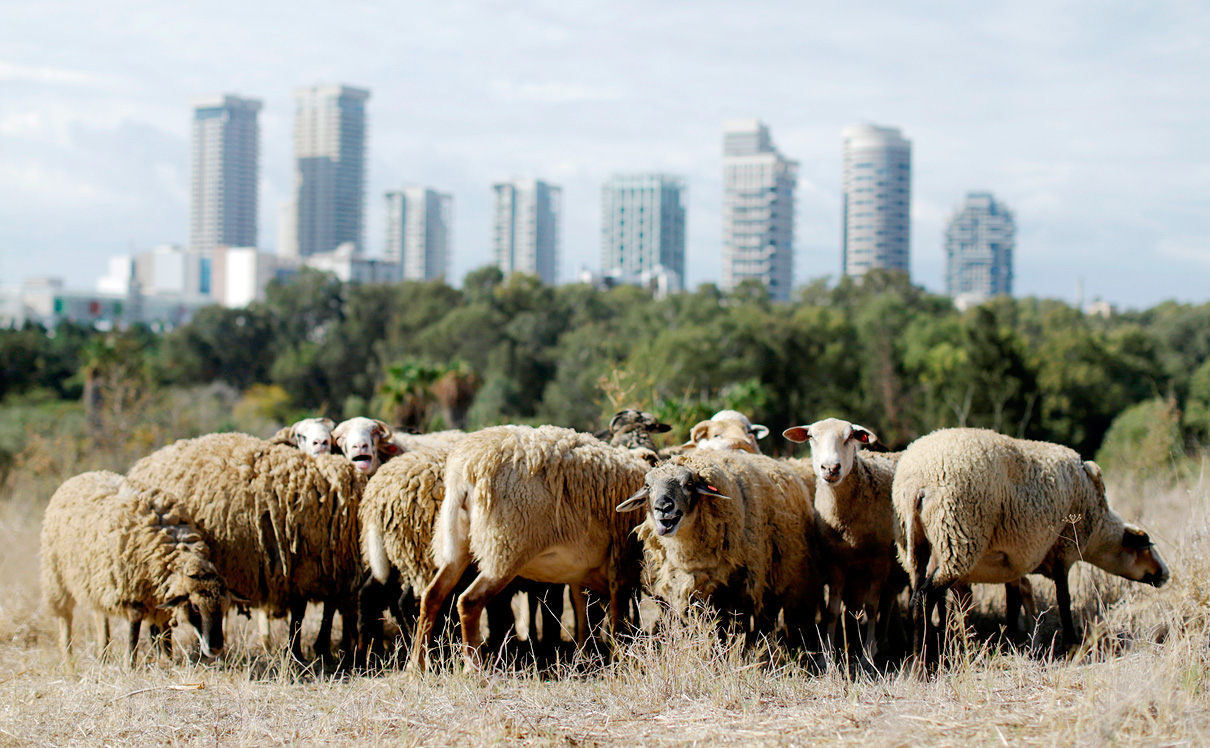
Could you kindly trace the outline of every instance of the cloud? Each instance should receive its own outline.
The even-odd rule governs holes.
[[[603,87],[582,83],[549,82],[545,83],[526,82],[518,84],[508,80],[494,80],[490,87],[493,97],[504,101],[546,103],[551,104],[616,101],[624,97],[624,91],[617,87]]]
[[[1210,267],[1210,237],[1197,237],[1181,236],[1161,239],[1155,245],[1155,251],[1163,257],[1183,263],[1190,263]]]

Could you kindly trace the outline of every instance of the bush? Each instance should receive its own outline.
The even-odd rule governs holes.
[[[1173,477],[1183,455],[1183,444],[1180,413],[1174,400],[1156,398],[1132,406],[1121,412],[1113,421],[1096,456],[1096,460],[1108,471],[1134,474],[1140,477]]]

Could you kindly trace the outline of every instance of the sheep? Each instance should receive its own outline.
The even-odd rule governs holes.
[[[813,628],[822,586],[815,558],[815,520],[810,488],[792,468],[773,458],[739,452],[706,452],[675,457],[647,472],[643,487],[615,508],[620,513],[646,507],[646,516],[637,533],[643,542],[650,590],[683,614],[694,599],[707,600],[723,617],[737,617],[743,628],[751,616],[750,634],[771,633],[784,607],[786,630],[797,639]]]
[[[365,478],[347,459],[336,455],[304,456],[299,450],[239,433],[209,435],[176,442],[135,463],[127,476],[175,493],[191,513],[200,531],[209,540],[215,564],[234,591],[276,617],[288,609],[291,653],[301,659],[299,631],[308,601],[330,601],[340,609],[344,623],[342,650],[350,654],[357,617],[353,593],[360,574],[357,513]],[[318,656],[327,655],[322,640],[317,646]],[[268,628],[262,628],[262,637],[267,645]]]
[[[761,453],[757,440],[767,436],[769,428],[760,424],[753,425],[745,415],[733,410],[723,410],[715,414],[709,419],[698,423],[691,429],[690,440],[681,446],[686,448],[691,447],[701,450],[742,450],[757,454]]]
[[[891,489],[897,456],[891,457],[859,454],[859,448],[876,443],[877,437],[873,432],[859,425],[829,417],[810,425],[793,427],[782,432],[786,438],[795,442],[810,441],[812,469],[816,477],[814,501],[820,537],[828,555],[828,593],[827,614],[824,626],[824,654],[830,654],[836,642],[836,630],[843,606],[852,613],[863,612],[866,629],[862,635],[863,665],[872,666],[881,632],[875,631],[880,608],[890,609],[892,600],[901,585],[895,583],[896,564]]]
[[[503,590],[515,577],[569,585],[576,621],[575,641],[582,646],[588,633],[583,587],[608,596],[611,632],[618,635],[627,616],[631,596],[637,588],[641,551],[625,515],[614,512],[614,507],[639,489],[649,465],[637,456],[602,443],[592,435],[557,427],[499,426],[467,435],[450,453],[446,468],[446,492],[433,542],[438,571],[424,591],[412,662],[418,670],[426,666],[434,619],[469,564],[475,562],[480,573],[458,600],[465,664],[474,669],[479,668],[480,614],[485,604]]]
[[[307,418],[281,429],[269,439],[269,443],[290,445],[296,447],[305,454],[312,456],[323,454],[330,454],[332,450],[332,433],[335,426],[334,422],[328,418]]]
[[[439,431],[419,434],[405,433],[396,430],[392,432],[390,439],[403,453],[419,449],[449,447],[466,435],[464,431],[456,429]]]
[[[128,649],[129,665],[134,665],[142,621],[149,621],[153,638],[170,647],[170,641],[159,636],[174,624],[186,625],[197,636],[203,656],[215,657],[224,649],[223,619],[230,597],[210,557],[210,551],[178,501],[169,493],[142,485],[111,472],[97,471],[78,475],[61,484],[47,506],[41,532],[41,574],[43,599],[59,622],[59,641],[65,657],[70,651],[73,608],[77,602],[96,609],[100,651],[108,647],[108,616],[125,617],[129,622]]]
[[[933,609],[944,602],[946,590],[958,583],[1011,583],[1033,572],[1049,575],[1054,581],[1065,647],[1076,641],[1067,576],[1074,563],[1081,559],[1124,578],[1160,587],[1170,578],[1168,568],[1146,531],[1127,523],[1107,505],[1101,467],[1061,445],[1012,438],[989,430],[960,428],[936,431],[913,442],[900,458],[893,485],[893,500],[897,518],[896,541],[901,563],[911,577],[915,655],[936,658],[945,633],[942,624],[936,650],[925,653],[925,638]],[[939,613],[944,624],[944,604]]]

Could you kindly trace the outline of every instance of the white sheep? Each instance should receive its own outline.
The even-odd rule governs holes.
[[[140,485],[112,472],[98,471],[77,475],[60,485],[47,506],[41,530],[41,572],[43,597],[50,611],[59,619],[59,641],[65,655],[70,651],[73,608],[77,602],[96,610],[98,639],[101,652],[107,647],[109,634],[108,616],[123,617],[129,621],[128,656],[133,666],[142,622],[149,622],[153,640],[176,624],[188,626],[197,637],[203,656],[216,656],[224,649],[223,618],[230,597],[211,559],[209,549],[176,498],[163,491]]]
[[[332,433],[335,427],[334,422],[328,418],[306,418],[281,429],[269,439],[270,443],[291,445],[296,447],[305,454],[315,456],[332,453]]]
[[[356,621],[355,589],[361,573],[357,517],[358,505],[365,479],[345,458],[335,455],[305,456],[297,449],[242,434],[213,434],[170,444],[136,463],[127,476],[177,494],[212,547],[213,560],[232,590],[275,617],[288,610],[291,652],[301,658],[299,632],[308,601],[329,601],[339,608],[344,622],[342,649],[351,654]],[[326,654],[320,641],[317,654]],[[267,645],[268,631],[261,631]]]
[[[705,452],[674,457],[646,473],[644,487],[615,508],[620,513],[646,507],[646,518],[637,532],[643,541],[650,590],[683,614],[694,600],[707,600],[720,615],[720,624],[733,620],[753,634],[771,634],[783,609],[787,632],[799,642],[814,626],[822,585],[815,552],[815,520],[810,488],[792,468],[775,459],[743,452]]]
[[[783,432],[784,437],[796,442],[810,441],[812,469],[816,477],[814,500],[821,541],[827,553],[828,606],[824,626],[824,653],[830,653],[836,642],[836,631],[843,607],[852,613],[864,614],[865,630],[861,637],[865,664],[872,664],[880,635],[876,630],[880,608],[889,610],[893,596],[898,592],[891,490],[895,458],[859,453],[859,449],[877,442],[877,435],[862,426],[834,418],[828,418],[806,426],[793,427]]]
[[[480,574],[458,600],[465,660],[472,667],[479,667],[480,614],[484,606],[518,576],[541,582],[569,585],[576,621],[576,643],[582,646],[588,633],[583,587],[608,596],[611,633],[618,634],[627,617],[632,595],[637,591],[641,550],[628,519],[613,508],[640,488],[649,464],[629,452],[602,443],[594,436],[552,426],[539,427],[500,426],[469,434],[452,449],[446,465],[446,493],[433,542],[438,571],[424,592],[413,657],[414,667],[425,668],[435,617],[471,562],[476,563]]]
[[[921,656],[934,607],[939,606],[944,625],[946,590],[958,583],[1011,583],[1031,573],[1048,574],[1054,581],[1064,640],[1068,646],[1076,640],[1067,576],[1073,563],[1081,559],[1124,578],[1161,587],[1168,579],[1168,569],[1146,532],[1125,522],[1107,504],[1101,470],[1094,462],[1082,460],[1074,450],[1052,443],[1016,439],[983,429],[958,428],[936,431],[913,442],[900,457],[892,490],[897,519],[896,539],[901,561],[911,578],[916,655]],[[923,652],[931,660],[940,653],[940,640],[932,651]]]
[[[741,450],[757,454],[761,453],[757,440],[768,435],[768,427],[760,424],[753,425],[746,416],[736,410],[724,410],[716,413],[709,419],[698,423],[691,429],[690,440],[681,446],[687,448],[691,447],[701,450]]]

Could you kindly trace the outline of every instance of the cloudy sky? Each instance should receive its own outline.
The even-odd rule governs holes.
[[[183,243],[187,236],[189,101],[196,93],[227,92],[263,99],[260,245],[276,248],[278,207],[291,189],[292,88],[336,81],[371,89],[366,245],[373,255],[382,251],[384,191],[410,184],[429,185],[455,194],[454,277],[489,262],[490,182],[515,176],[538,176],[564,187],[564,278],[599,264],[600,185],[612,172],[663,171],[683,175],[689,183],[687,274],[691,285],[720,278],[721,123],[733,117],[760,117],[784,154],[800,162],[795,280],[839,274],[841,128],[861,121],[900,127],[913,144],[912,279],[934,291],[943,288],[943,224],[968,190],[990,190],[1014,208],[1018,223],[1016,293],[1071,299],[1082,276],[1086,295],[1139,309],[1169,298],[1201,303],[1210,297],[1210,6],[1201,0],[968,2],[740,2],[659,0],[457,2],[271,1],[4,0],[0,5],[0,284],[49,273],[86,288],[104,271],[107,257],[167,242]]]

